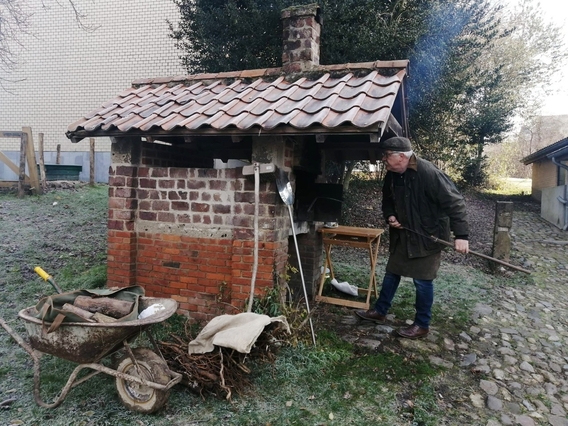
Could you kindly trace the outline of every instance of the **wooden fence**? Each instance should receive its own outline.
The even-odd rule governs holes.
[[[30,127],[22,127],[22,131],[0,131],[0,138],[20,138],[20,161],[19,167],[11,161],[5,154],[0,151],[0,160],[8,166],[19,178],[17,182],[18,186],[18,196],[23,197],[26,185],[29,185],[32,192],[39,194],[43,194],[43,187],[40,183],[39,179],[34,146],[32,132]],[[15,182],[0,182],[1,186],[13,186]],[[26,175],[25,171],[26,161],[28,166],[28,174]]]
[[[0,138],[19,138],[21,142],[20,145],[20,162],[19,166],[13,162],[0,150],[0,161],[6,164],[19,177],[18,181],[0,181],[0,187],[12,187],[18,184],[18,196],[23,197],[26,187],[29,187],[32,193],[41,194],[47,191],[47,182],[44,159],[44,134],[39,132],[39,163],[36,163],[36,157],[31,127],[22,127],[22,131],[0,131]],[[95,142],[94,138],[90,138],[90,150],[89,154],[90,158],[89,183],[92,187],[95,183]],[[61,156],[61,145],[57,144],[56,164],[60,164]],[[26,169],[26,161],[28,168],[28,174],[25,173]]]

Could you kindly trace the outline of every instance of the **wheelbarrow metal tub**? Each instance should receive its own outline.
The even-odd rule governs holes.
[[[177,309],[177,302],[171,299],[140,297],[140,311],[155,303],[161,303],[165,308],[154,315],[141,320],[107,323],[63,322],[54,332],[47,333],[41,319],[37,318],[37,312],[35,307],[29,307],[21,310],[17,315],[25,321],[25,327],[28,334],[30,345],[33,349],[77,363],[90,363],[97,362],[105,356],[118,350],[123,346],[123,342],[132,339],[152,325],[164,321],[174,314]]]

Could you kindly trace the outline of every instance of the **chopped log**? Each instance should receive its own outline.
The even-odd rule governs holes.
[[[92,318],[97,322],[100,323],[108,323],[117,322],[117,319],[103,314],[99,312],[95,312],[97,313],[94,313]]]
[[[127,315],[132,311],[134,303],[130,301],[126,301],[107,297],[98,297],[94,298],[86,296],[78,296],[74,302],[75,306],[86,310],[93,313],[100,313],[115,318],[121,318]]]
[[[94,322],[96,321],[92,318],[94,314],[86,310],[80,308],[68,303],[65,303],[62,307],[64,311],[70,312],[74,314],[88,322]]]

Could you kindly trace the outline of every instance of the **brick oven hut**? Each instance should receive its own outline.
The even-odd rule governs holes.
[[[287,172],[295,190],[298,227],[303,233],[299,238],[304,274],[311,291],[319,279],[322,256],[321,238],[317,230],[320,218],[307,208],[322,179],[322,164],[327,158],[369,160],[378,158],[376,146],[381,138],[408,134],[405,89],[408,61],[382,61],[333,65],[319,65],[320,10],[317,5],[289,7],[282,12],[284,30],[283,67],[138,80],[115,98],[68,126],[67,136],[74,142],[90,137],[110,137],[112,141],[109,186],[108,251],[108,286],[143,285],[148,295],[176,298],[182,311],[197,319],[207,319],[232,307],[241,310],[250,292],[253,258],[254,234],[254,179],[243,174],[242,163],[271,163]],[[288,211],[278,194],[274,179],[262,177],[260,185],[259,260],[255,292],[281,284],[287,273],[290,230]]]

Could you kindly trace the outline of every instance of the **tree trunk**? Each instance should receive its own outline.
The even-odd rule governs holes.
[[[343,179],[342,183],[343,185],[343,193],[346,193],[348,190],[353,171],[357,163],[356,161],[347,161],[345,165],[345,167]]]

